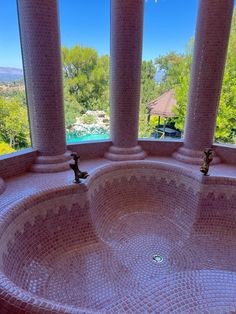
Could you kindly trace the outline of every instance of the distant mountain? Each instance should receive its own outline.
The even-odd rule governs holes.
[[[10,82],[20,80],[24,79],[23,78],[23,71],[22,69],[7,67],[0,67],[0,82]]]

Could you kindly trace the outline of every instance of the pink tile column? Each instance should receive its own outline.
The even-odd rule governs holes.
[[[57,0],[18,0],[18,10],[22,50],[24,68],[28,103],[32,142],[34,148],[38,150],[39,156],[32,168],[33,171],[42,172],[49,172],[60,171],[69,169],[68,162],[70,156],[66,149],[63,98],[61,55],[57,4]]]
[[[110,77],[111,85],[110,89],[111,99],[111,135],[113,144],[110,149],[105,155],[109,160],[127,160],[142,159],[146,156],[137,142],[138,132],[139,102],[140,102],[140,79],[142,55],[143,16],[144,5],[143,0],[111,0],[111,58]]]
[[[187,115],[186,119],[184,145],[174,156],[178,159],[187,162],[196,164],[201,163],[201,158],[203,149],[212,147],[218,107],[220,95],[228,42],[234,3],[234,0],[200,0],[195,40],[194,52],[190,88],[189,94]],[[214,162],[219,161],[219,158],[215,157]]]
[[[5,190],[5,186],[6,188],[4,180],[0,177],[0,196]]]

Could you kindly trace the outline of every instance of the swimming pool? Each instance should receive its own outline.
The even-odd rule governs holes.
[[[73,143],[77,142],[86,141],[103,140],[111,138],[109,134],[90,134],[82,136],[79,136],[68,134],[67,133],[66,138],[67,143]]]

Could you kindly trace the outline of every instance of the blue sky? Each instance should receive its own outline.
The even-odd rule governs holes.
[[[151,59],[171,51],[184,52],[187,43],[194,34],[197,14],[198,0],[156,0],[147,0],[145,3],[144,36],[143,49],[143,59]],[[109,54],[109,34],[110,28],[109,24],[110,18],[110,0],[59,0],[61,39],[62,45],[69,47],[78,44],[95,48],[99,54]],[[0,66],[22,67],[17,17],[15,0],[0,0]]]

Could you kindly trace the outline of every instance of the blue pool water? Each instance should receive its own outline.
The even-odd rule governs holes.
[[[67,143],[72,143],[86,141],[104,140],[111,138],[109,134],[88,134],[90,135],[79,136],[71,135],[67,135],[66,138]]]

